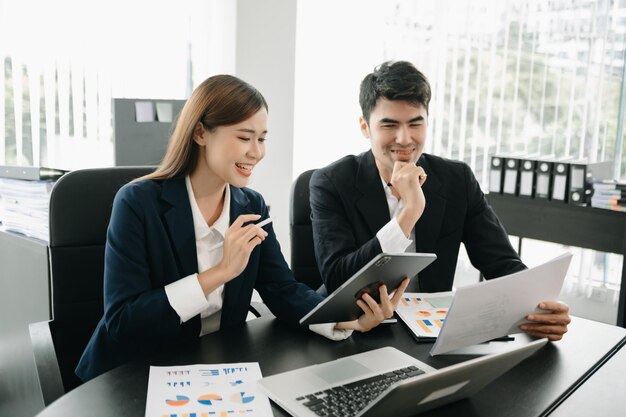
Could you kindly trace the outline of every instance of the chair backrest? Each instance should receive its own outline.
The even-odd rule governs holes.
[[[64,388],[66,393],[82,383],[74,374],[74,370],[86,345],[103,313],[103,287],[104,253],[107,229],[111,213],[113,199],[120,187],[134,179],[152,172],[154,167],[119,167],[88,169],[73,171],[60,178],[51,191],[49,219],[50,227],[49,253],[52,292],[51,297],[52,319],[50,326],[54,346]]]
[[[309,184],[311,176],[316,169],[312,169],[304,172],[299,175],[294,182],[291,189],[290,200],[290,227],[291,249],[291,267],[297,280],[306,284],[316,291],[323,284],[315,257],[312,228],[311,219],[311,211],[309,197]]]

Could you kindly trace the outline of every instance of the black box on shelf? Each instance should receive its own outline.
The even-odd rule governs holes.
[[[589,163],[584,160],[579,161],[572,161],[569,165],[569,196],[568,200],[570,204],[585,206],[590,204],[591,197],[593,190],[592,184],[594,180],[598,180],[611,179],[613,172],[613,161],[606,161]]]

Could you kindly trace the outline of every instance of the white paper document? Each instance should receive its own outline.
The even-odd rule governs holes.
[[[529,314],[542,312],[537,307],[540,302],[557,299],[572,258],[571,253],[565,253],[548,262],[533,268],[495,279],[457,289],[443,326],[435,343],[430,352],[431,356],[449,352],[456,349],[480,343],[510,334],[520,332],[519,325],[528,321],[524,318]]]
[[[172,103],[164,102],[157,102],[156,107],[157,121],[164,123],[171,123],[173,118],[173,107]]]
[[[140,123],[151,122],[155,122],[155,111],[153,103],[148,101],[139,101],[135,103],[135,108],[136,122]]]
[[[149,377],[145,417],[160,417],[164,416],[173,417],[246,416],[263,416],[272,417],[272,413],[268,397],[256,390],[257,382],[262,376],[258,362],[252,363],[241,363],[198,365],[186,365],[166,367],[151,366]]]

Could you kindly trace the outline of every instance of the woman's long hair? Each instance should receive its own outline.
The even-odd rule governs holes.
[[[193,139],[194,132],[198,123],[202,123],[205,129],[212,131],[218,127],[232,125],[243,121],[253,116],[263,107],[267,110],[268,106],[264,98],[259,91],[249,84],[236,77],[229,75],[216,75],[207,79],[196,88],[184,106],[178,118],[173,132],[170,138],[166,152],[160,165],[154,172],[143,177],[149,179],[167,179],[187,176],[193,171],[198,160],[199,146]]]

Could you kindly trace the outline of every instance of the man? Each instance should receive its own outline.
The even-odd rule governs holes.
[[[423,153],[428,125],[428,107],[432,91],[426,77],[409,62],[385,62],[362,80],[360,91],[361,116],[359,120],[362,133],[371,143],[371,150],[356,156],[347,156],[315,172],[310,181],[310,196],[316,257],[326,288],[332,292],[380,252],[431,252],[437,254],[437,260],[419,274],[418,288],[412,291],[435,292],[451,290],[461,241],[465,246],[472,263],[488,280],[527,268],[511,246],[506,232],[486,200],[474,175],[466,164]],[[547,313],[529,315],[530,322],[520,327],[532,336],[560,340],[570,321],[568,305],[555,301],[545,301],[538,306]]]

